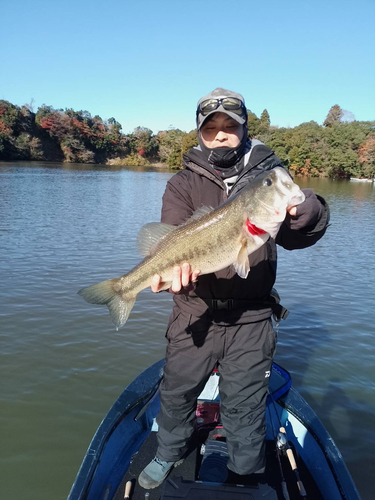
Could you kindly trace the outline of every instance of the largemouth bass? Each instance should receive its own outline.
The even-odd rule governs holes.
[[[89,303],[107,305],[113,322],[117,328],[122,327],[125,323],[140,291],[150,286],[152,278],[155,274],[161,275],[162,289],[169,289],[171,285],[173,268],[186,262],[190,264],[192,270],[200,270],[201,275],[215,272],[234,264],[236,271],[242,278],[246,278],[250,270],[248,255],[252,253],[263,245],[269,237],[275,238],[280,227],[285,218],[287,209],[304,201],[304,194],[292,180],[288,172],[279,166],[260,175],[239,193],[214,210],[203,206],[185,223],[179,226],[173,226],[161,223],[150,223],[142,227],[138,236],[138,249],[145,259],[127,274],[81,289],[78,293]]]

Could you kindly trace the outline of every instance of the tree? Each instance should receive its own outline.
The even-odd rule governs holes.
[[[112,127],[117,128],[115,129],[121,130],[122,127],[120,123],[116,121],[117,120],[113,117],[112,117],[108,119],[108,124]]]
[[[340,123],[343,116],[343,111],[339,105],[335,103],[335,105],[331,107],[323,124],[324,127],[328,127],[339,124]]]
[[[131,142],[130,144],[131,152],[139,154],[141,156],[147,157],[151,157],[157,154],[158,149],[158,145],[157,141],[153,137],[153,131],[147,128],[139,126],[135,128],[132,134],[130,134]]]
[[[367,136],[365,141],[358,148],[358,157],[361,167],[361,176],[368,178],[373,178],[375,174],[375,133],[372,133]]]
[[[170,167],[176,167],[181,165],[182,159],[182,141],[184,134],[181,130],[172,128],[167,131],[159,132],[155,138],[159,142],[158,154],[161,161],[166,163]]]
[[[146,165],[160,161],[172,167],[181,167],[182,156],[198,143],[197,130],[187,133],[172,127],[154,136],[152,130],[145,127],[138,127],[130,134],[121,134],[121,125],[114,117],[104,120],[98,115],[92,117],[87,110],[57,109],[43,104],[35,114],[31,109],[32,105],[16,106],[5,100],[0,100],[0,160],[42,160],[97,163],[105,163],[111,160],[111,164]],[[292,128],[271,127],[269,113],[265,108],[260,118],[248,109],[248,120],[249,138],[257,137],[274,151],[287,167],[297,175],[344,177],[373,177],[375,173],[375,121],[360,122],[355,120],[352,114],[335,105],[330,109],[323,127],[312,120]]]
[[[4,100],[0,100],[0,120],[4,125],[10,133],[17,133],[22,119],[22,116],[19,107],[10,103],[10,102]]]
[[[65,161],[69,163],[95,163],[95,157],[94,152],[87,149],[84,144],[77,139],[71,136],[67,136],[61,143],[61,148],[64,154]]]
[[[263,135],[268,133],[270,126],[270,117],[268,112],[267,109],[264,109],[260,117],[259,121],[259,125],[258,134],[262,134]]]
[[[256,114],[249,110],[247,110],[248,118],[248,135],[249,139],[253,138],[257,136],[259,132],[260,121]]]
[[[192,147],[198,146],[198,140],[197,131],[198,130],[194,129],[182,137],[181,148],[181,154],[183,155],[189,152]]]

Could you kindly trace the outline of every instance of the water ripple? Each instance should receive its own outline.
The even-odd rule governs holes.
[[[170,173],[55,164],[41,166],[35,163],[29,166],[22,164],[0,164],[0,268],[2,278],[0,292],[0,337],[2,345],[1,379],[7,381],[0,397],[1,407],[0,426],[6,430],[2,443],[5,452],[0,459],[6,480],[2,488],[7,498],[26,497],[18,480],[21,475],[28,486],[28,500],[65,499],[93,433],[110,406],[126,385],[148,365],[164,356],[166,326],[171,307],[171,297],[167,294],[141,293],[125,329],[116,332],[105,309],[86,304],[76,293],[79,288],[126,272],[140,261],[136,251],[136,233],[143,224],[159,219],[162,195]],[[340,447],[364,500],[373,498],[367,477],[371,477],[375,439],[375,389],[374,374],[375,338],[374,334],[375,254],[373,223],[375,219],[375,191],[372,186],[318,179],[300,182],[302,187],[312,187],[329,201],[332,213],[331,225],[324,239],[312,248],[296,252],[279,251],[277,288],[291,316],[280,327],[276,360],[291,371],[295,385],[314,408]],[[45,485],[46,474],[51,480]]]

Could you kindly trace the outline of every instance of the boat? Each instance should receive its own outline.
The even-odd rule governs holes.
[[[267,430],[266,443],[266,473],[238,476],[226,468],[227,457],[225,431],[220,423],[220,405],[218,389],[219,372],[214,370],[197,402],[196,429],[190,450],[182,464],[174,468],[161,486],[151,490],[144,490],[137,482],[138,475],[154,456],[156,449],[156,418],[160,405],[158,388],[163,375],[164,360],[160,360],[141,373],[124,391],[114,404],[100,425],[90,444],[70,492],[68,500],[122,500],[127,497],[133,500],[211,499],[220,500],[297,499],[306,498],[310,500],[360,500],[359,494],[343,459],[335,443],[312,409],[293,386],[290,374],[280,366],[274,363],[271,371],[266,413]]]
[[[363,182],[372,183],[374,182],[374,178],[368,179],[370,178],[356,178],[350,177],[350,181],[359,182]]]

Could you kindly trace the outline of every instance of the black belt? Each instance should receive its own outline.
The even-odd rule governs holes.
[[[252,301],[229,299],[224,300],[218,299],[202,299],[212,311],[227,310],[241,309],[250,310],[257,310],[262,309],[271,308],[276,320],[286,319],[289,313],[287,309],[280,304],[273,301],[264,301],[260,302]]]

